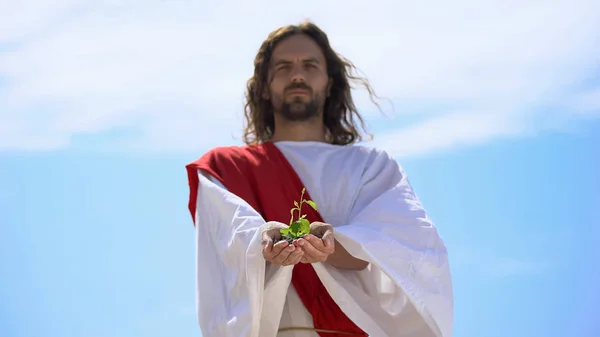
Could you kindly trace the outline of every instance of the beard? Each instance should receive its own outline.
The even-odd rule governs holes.
[[[293,97],[287,100],[283,97],[279,100],[280,102],[279,107],[275,106],[275,112],[286,120],[291,121],[306,121],[319,116],[321,111],[324,106],[324,93],[322,94],[314,94],[310,95],[310,99],[300,96]],[[294,89],[293,87],[288,89]],[[310,90],[312,94],[314,92]]]
[[[279,110],[280,115],[289,121],[305,121],[319,116],[320,109],[320,105],[317,99],[315,97],[309,101],[305,102],[300,97],[296,97],[290,102],[284,102]]]

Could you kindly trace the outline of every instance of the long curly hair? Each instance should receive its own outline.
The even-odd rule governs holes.
[[[328,75],[332,80],[331,92],[325,103],[323,113],[323,121],[328,134],[328,140],[331,144],[340,145],[352,144],[364,140],[363,132],[372,140],[372,135],[367,132],[364,120],[359,113],[352,98],[350,81],[357,82],[366,88],[373,103],[380,106],[373,100],[373,96],[377,97],[367,79],[358,76],[356,67],[348,60],[334,51],[330,45],[327,35],[316,25],[309,21],[304,21],[297,25],[290,25],[281,27],[270,33],[267,38],[262,44],[254,60],[254,74],[247,82],[244,107],[245,117],[243,140],[248,145],[260,144],[270,140],[274,133],[274,113],[271,101],[262,98],[264,91],[269,89],[268,77],[269,67],[273,52],[278,43],[293,35],[303,34],[313,39],[323,51],[326,61]]]

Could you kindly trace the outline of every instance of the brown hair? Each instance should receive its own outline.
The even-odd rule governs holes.
[[[379,107],[373,100],[374,92],[367,79],[355,75],[357,71],[355,66],[348,60],[334,51],[330,45],[327,35],[317,26],[308,20],[296,25],[290,25],[281,27],[270,33],[267,38],[262,44],[254,60],[254,75],[248,80],[245,101],[245,125],[243,139],[246,144],[258,144],[269,140],[274,132],[274,112],[270,101],[263,98],[262,93],[268,89],[268,73],[273,51],[278,43],[293,35],[303,34],[313,39],[323,51],[326,60],[328,75],[332,80],[330,96],[326,100],[323,113],[323,122],[329,134],[330,143],[338,145],[347,145],[363,140],[363,136],[360,132],[356,122],[366,132],[365,124],[352,99],[350,81],[357,82],[365,87],[369,93],[371,100]]]

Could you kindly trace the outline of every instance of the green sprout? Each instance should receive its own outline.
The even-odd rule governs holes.
[[[294,201],[294,208],[290,210],[291,216],[289,227],[283,228],[280,231],[283,240],[287,240],[290,244],[296,239],[301,238],[306,235],[310,233],[310,222],[306,218],[306,214],[302,215],[301,214],[302,207],[304,203],[308,204],[316,211],[318,210],[316,204],[311,200],[307,200],[303,198],[306,190],[307,189],[303,188],[300,199],[300,202]],[[294,222],[294,214],[297,210],[298,219]]]

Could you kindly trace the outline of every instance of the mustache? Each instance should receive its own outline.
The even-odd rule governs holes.
[[[310,87],[303,83],[298,83],[287,86],[285,89],[285,92],[290,92],[288,91],[299,89],[306,90],[310,92],[312,92],[312,90]]]

